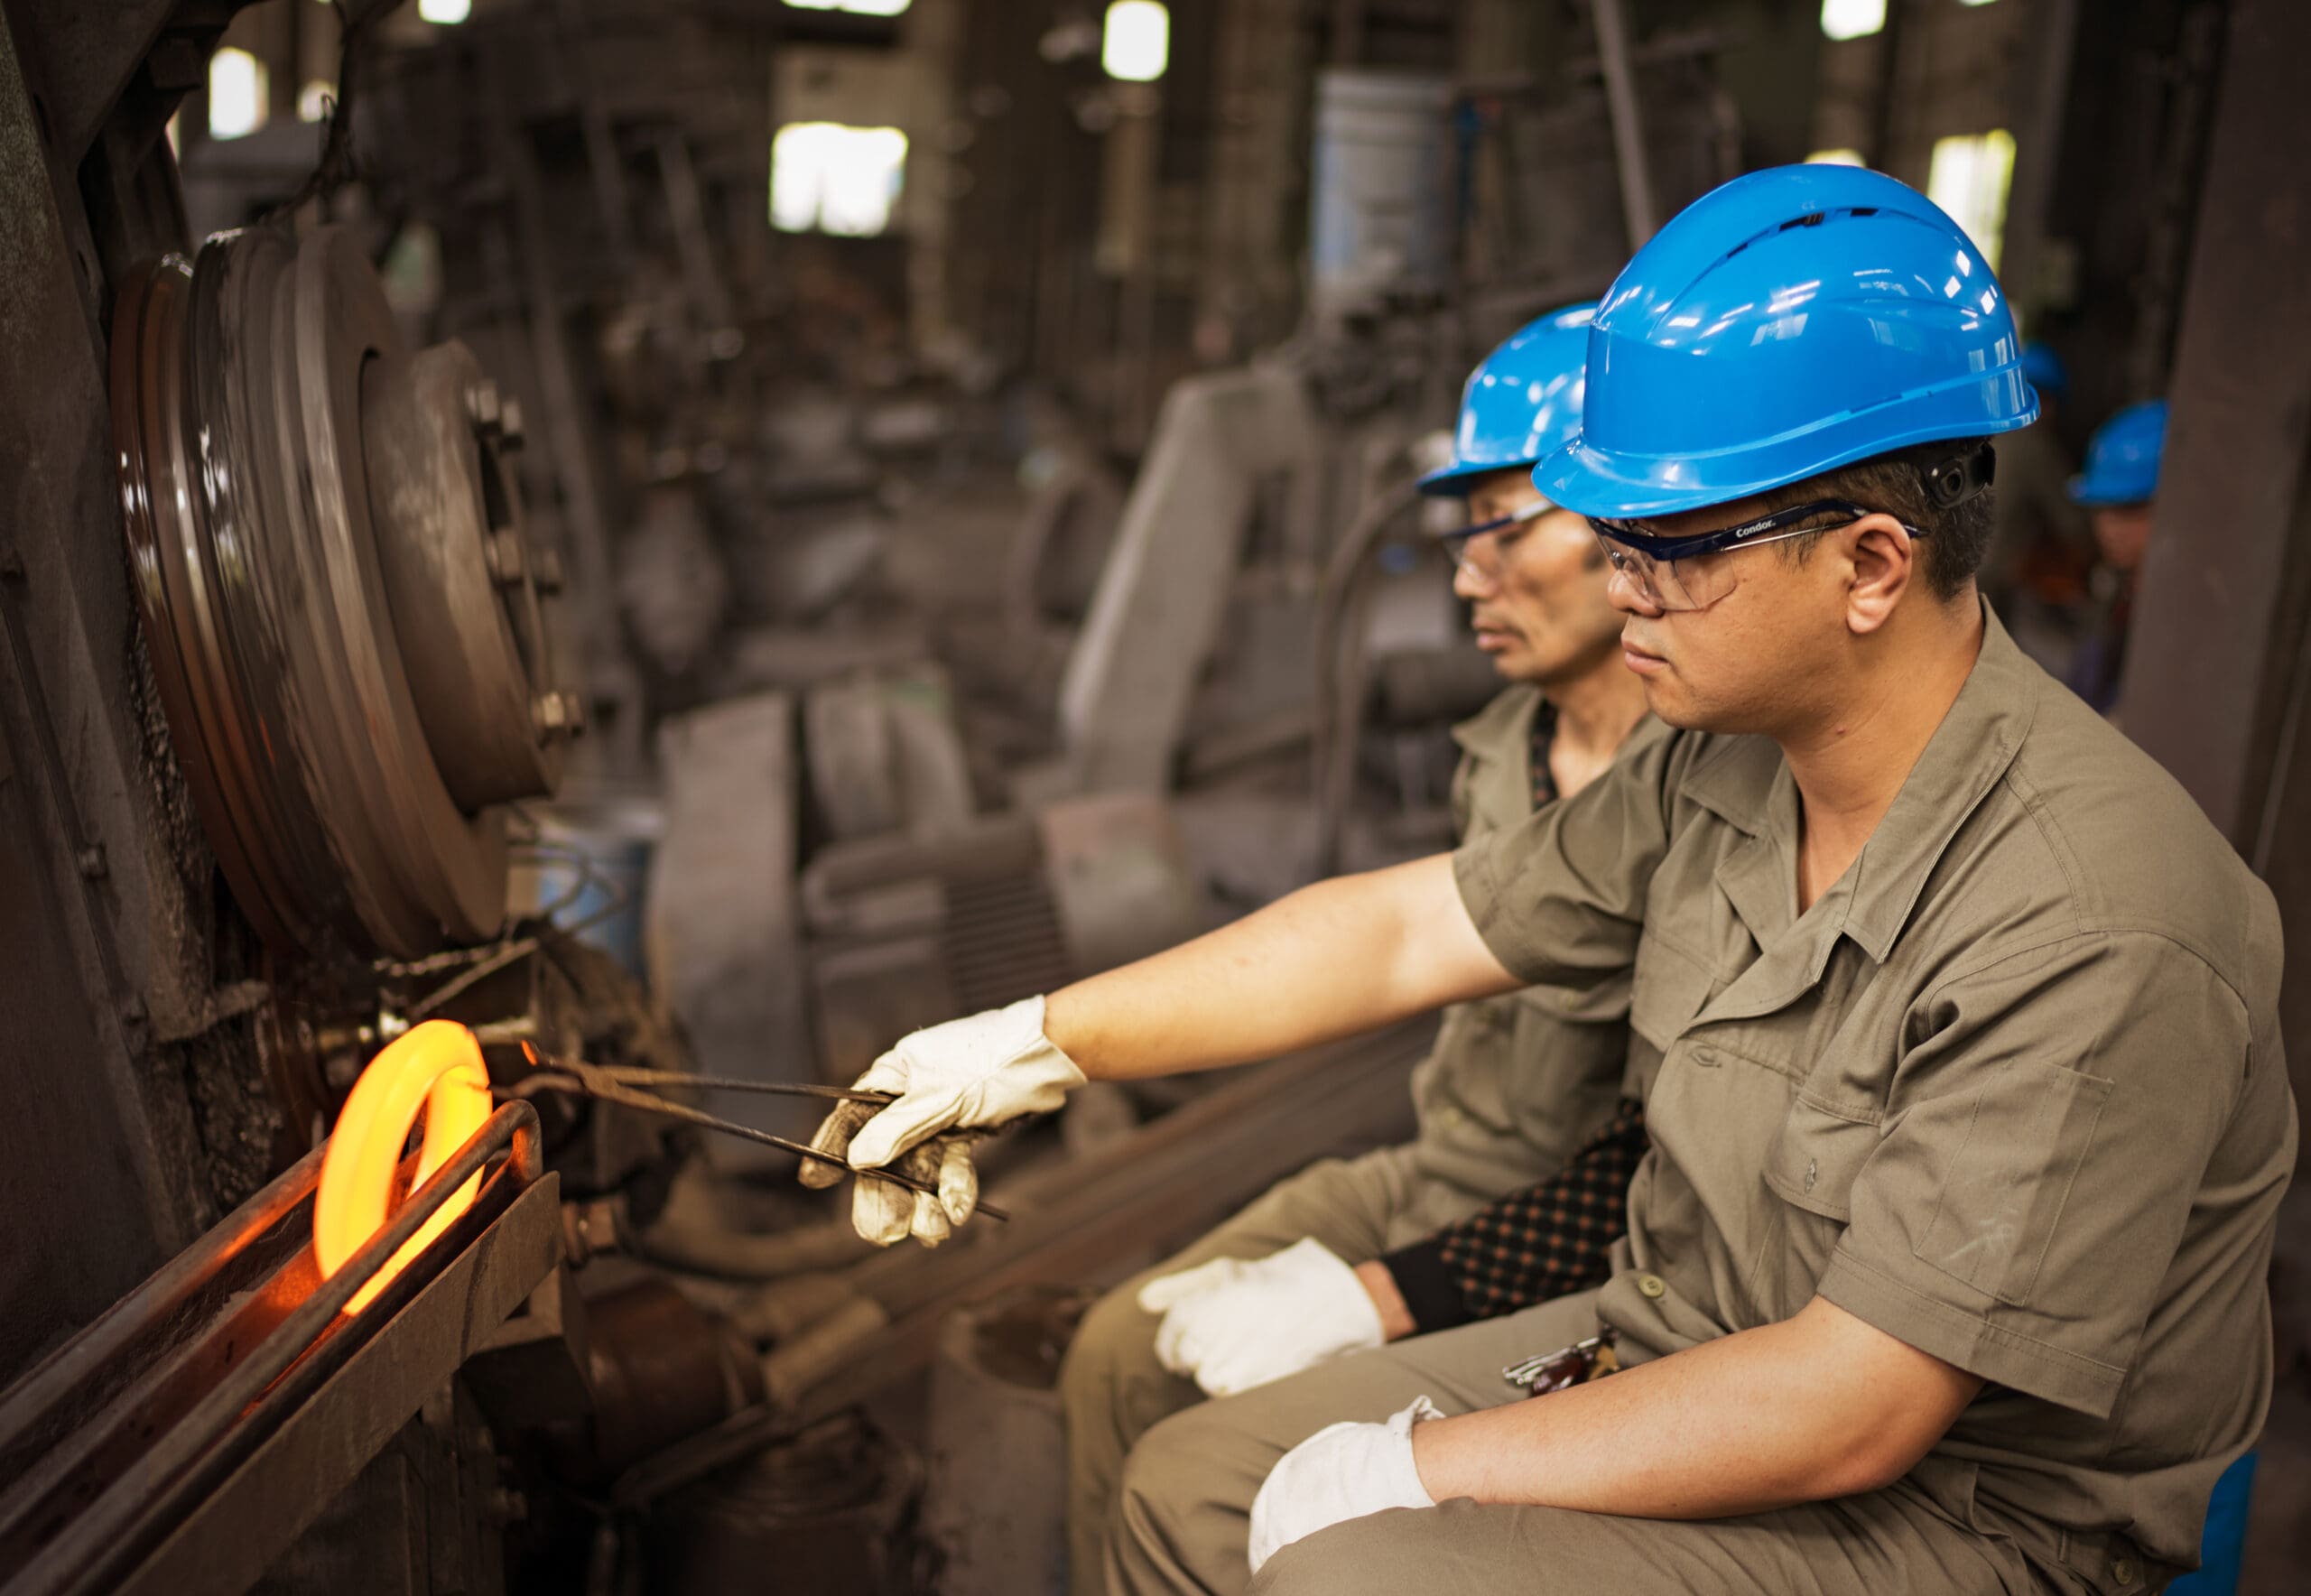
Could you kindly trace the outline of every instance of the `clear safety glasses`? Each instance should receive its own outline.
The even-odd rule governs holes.
[[[1469,552],[1473,540],[1481,536],[1500,533],[1529,522],[1556,507],[1551,501],[1543,498],[1533,501],[1511,514],[1459,528],[1443,534],[1441,540],[1447,554],[1456,566],[1471,565]],[[1478,567],[1480,575],[1490,573]]]
[[[1739,568],[1731,556],[1745,550],[1846,524],[1878,512],[1847,499],[1815,500],[1718,531],[1684,538],[1662,538],[1640,532],[1629,522],[1593,518],[1590,520],[1615,578],[1627,582],[1649,607],[1666,611],[1700,610],[1722,601],[1740,581]],[[1824,515],[1839,515],[1841,521],[1816,525],[1806,524]],[[1901,522],[1904,530],[1913,538],[1925,535],[1921,529]]]

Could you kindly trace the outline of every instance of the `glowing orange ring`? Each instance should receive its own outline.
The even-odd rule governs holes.
[[[493,1110],[488,1081],[478,1044],[469,1029],[438,1019],[416,1025],[380,1052],[366,1067],[344,1107],[324,1156],[314,1209],[314,1245],[320,1275],[327,1279],[386,1224],[402,1153],[422,1109],[426,1123],[414,1183],[420,1187],[479,1129]],[[478,1173],[464,1183],[354,1297],[346,1311],[357,1312],[472,1203],[482,1178]]]

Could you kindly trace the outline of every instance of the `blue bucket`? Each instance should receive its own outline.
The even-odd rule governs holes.
[[[510,898],[515,911],[526,916],[549,912],[558,926],[582,925],[577,939],[606,951],[637,979],[645,979],[643,949],[644,900],[651,861],[664,830],[664,814],[655,801],[638,798],[594,801],[528,810],[538,824],[539,845],[534,849],[516,848]]]

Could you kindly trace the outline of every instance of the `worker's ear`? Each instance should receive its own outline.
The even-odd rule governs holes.
[[[1885,514],[1871,514],[1834,534],[1845,585],[1846,620],[1849,629],[1859,636],[1873,633],[1884,625],[1917,575],[1917,545],[1898,520]]]

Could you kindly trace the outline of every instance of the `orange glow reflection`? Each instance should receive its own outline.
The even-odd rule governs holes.
[[[365,1069],[345,1105],[325,1155],[315,1202],[313,1239],[320,1275],[327,1279],[387,1223],[404,1147],[422,1109],[426,1125],[414,1182],[421,1186],[485,1123],[493,1107],[479,1044],[463,1025],[439,1020],[422,1023],[386,1046]],[[482,1179],[478,1173],[465,1183],[350,1302],[348,1312],[361,1310],[438,1235],[470,1206]]]

